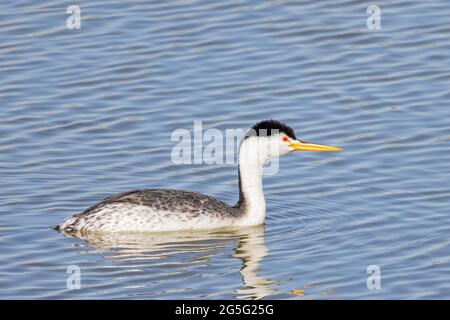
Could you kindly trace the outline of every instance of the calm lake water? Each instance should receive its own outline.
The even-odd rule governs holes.
[[[80,1],[82,22],[80,31],[66,29],[67,8],[73,1],[1,1],[0,12],[0,298],[85,299],[261,299],[450,299],[450,1],[381,1],[381,30],[367,30],[367,3],[359,1],[228,1],[219,3],[206,1]],[[65,236],[51,229],[66,217],[79,212],[106,196],[136,188],[176,188],[202,192],[233,204],[237,199],[236,165],[176,165],[171,161],[172,131],[182,127],[192,132],[194,121],[203,121],[204,128],[230,129],[247,128],[257,121],[270,118],[279,119],[291,125],[300,139],[344,147],[341,153],[318,154],[302,153],[282,158],[278,175],[264,177],[267,208],[266,226],[225,232],[98,236],[86,241]],[[367,289],[367,267],[373,265],[381,268],[381,290]],[[81,290],[67,289],[68,266],[78,266],[81,271]]]

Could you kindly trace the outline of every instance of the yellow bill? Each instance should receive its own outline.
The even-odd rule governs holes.
[[[330,146],[317,144],[309,143],[299,141],[295,141],[288,145],[296,151],[305,151],[324,152],[338,151],[342,150],[341,148]]]

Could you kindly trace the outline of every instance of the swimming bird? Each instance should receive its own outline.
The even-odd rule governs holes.
[[[308,143],[297,139],[293,129],[281,122],[274,120],[265,120],[255,124],[245,135],[239,146],[238,159],[239,199],[235,206],[230,206],[225,203],[210,196],[195,192],[167,189],[148,189],[134,190],[109,197],[93,205],[83,212],[69,217],[60,225],[55,228],[67,232],[82,232],[86,231],[103,232],[159,232],[185,230],[195,230],[234,227],[253,226],[263,224],[265,219],[266,207],[262,184],[262,173],[263,167],[271,159],[297,151],[311,151],[324,152],[341,150],[340,148],[323,145]]]

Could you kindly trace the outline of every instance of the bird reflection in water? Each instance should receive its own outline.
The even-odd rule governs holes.
[[[233,291],[234,297],[238,299],[261,299],[277,292],[273,281],[258,274],[263,258],[268,255],[268,250],[264,243],[264,225],[254,227],[212,230],[202,232],[198,230],[192,231],[157,233],[120,233],[62,232],[67,236],[73,236],[86,241],[86,246],[93,248],[97,252],[102,254],[111,259],[116,263],[127,263],[139,261],[139,267],[145,266],[150,267],[156,263],[160,268],[166,263],[170,264],[172,274],[174,266],[185,270],[188,264],[206,263],[219,255],[227,256],[227,251],[230,246],[234,246],[234,252],[233,256],[241,261],[240,273],[242,280],[242,285]]]

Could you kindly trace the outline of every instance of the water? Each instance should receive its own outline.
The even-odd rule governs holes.
[[[83,13],[81,30],[66,30],[68,1],[25,1],[1,2],[0,87],[0,298],[78,298],[333,299],[450,299],[450,248],[450,167],[450,27],[448,20],[450,5],[447,1],[381,1],[381,31],[366,29],[367,4],[359,1],[231,1],[224,3],[201,1],[79,1]],[[68,216],[109,195],[135,188],[177,188],[204,192],[233,204],[237,200],[236,168],[232,165],[174,165],[171,159],[171,134],[177,127],[192,130],[194,120],[202,120],[205,128],[247,128],[256,121],[269,118],[282,119],[296,129],[296,135],[305,140],[344,147],[344,152],[325,154],[294,154],[282,159],[277,176],[266,177],[264,182],[268,212],[265,226],[228,232],[164,235],[95,237],[87,241],[66,237],[50,229]],[[68,290],[66,269],[73,264],[81,269],[81,290]],[[378,265],[381,271],[381,290],[369,290],[366,284],[369,265]]]

